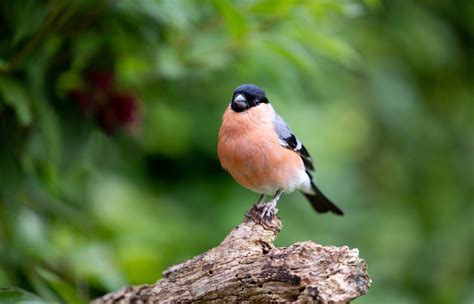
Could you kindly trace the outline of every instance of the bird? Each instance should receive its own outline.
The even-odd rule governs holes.
[[[221,165],[242,186],[260,194],[257,205],[263,207],[261,214],[262,218],[270,217],[277,213],[276,205],[282,193],[290,193],[296,190],[301,191],[318,214],[330,212],[343,216],[344,212],[328,199],[315,184],[311,173],[315,170],[312,158],[303,144],[295,135],[280,115],[274,110],[263,89],[253,84],[243,84],[234,89],[231,101],[224,112],[218,136],[217,151]],[[270,201],[264,204],[265,195],[273,195]]]

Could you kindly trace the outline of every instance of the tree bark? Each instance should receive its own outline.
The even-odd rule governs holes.
[[[284,302],[347,303],[362,295],[366,294],[371,283],[366,264],[359,256],[358,249],[350,249],[346,246],[339,247],[318,245],[310,241],[296,243],[288,247],[276,248],[273,243],[282,227],[281,222],[275,215],[271,218],[262,220],[260,216],[262,210],[261,206],[254,206],[246,215],[244,222],[233,229],[220,245],[183,263],[171,267],[163,273],[163,278],[154,284],[129,287],[108,294],[93,301],[94,304],[105,303],[140,303],[211,302],[215,303],[238,302]]]

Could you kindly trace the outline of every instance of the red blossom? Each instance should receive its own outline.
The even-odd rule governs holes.
[[[111,100],[111,105],[115,107],[118,119],[123,123],[127,124],[135,122],[137,107],[137,101],[133,96],[129,95],[121,94],[113,96]]]
[[[138,102],[136,98],[127,92],[119,91],[116,87],[113,73],[109,71],[104,71],[92,70],[84,74],[88,85],[85,89],[71,91],[70,95],[72,99],[84,113],[92,116],[106,133],[112,134],[118,127],[123,127],[127,130],[135,129],[137,122]]]
[[[107,92],[111,91],[114,88],[115,84],[115,78],[112,72],[108,71],[92,70],[87,72],[85,77],[87,80],[90,86],[96,89],[103,90],[101,91]]]

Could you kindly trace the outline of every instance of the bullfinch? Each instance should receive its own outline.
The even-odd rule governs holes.
[[[273,195],[272,199],[265,205],[261,214],[262,218],[269,216],[277,212],[276,204],[283,192],[292,192],[297,189],[303,193],[317,212],[321,213],[332,212],[338,215],[343,215],[342,210],[332,203],[318,188],[314,183],[310,172],[315,170],[312,159],[305,147],[293,133],[286,122],[276,113],[266,96],[264,90],[252,84],[242,84],[234,90],[232,99],[223,116],[222,123],[218,137],[218,156],[221,164],[239,184],[253,191],[261,194],[257,204],[262,204],[266,195]]]

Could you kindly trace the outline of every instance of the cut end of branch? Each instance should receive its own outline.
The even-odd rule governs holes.
[[[268,218],[268,216],[264,217],[262,215],[264,211],[264,205],[254,205],[251,209],[245,213],[245,218],[244,223],[251,221],[266,228],[266,229],[274,231],[276,236],[281,230],[282,226],[281,220],[277,217],[276,213],[272,213]]]

